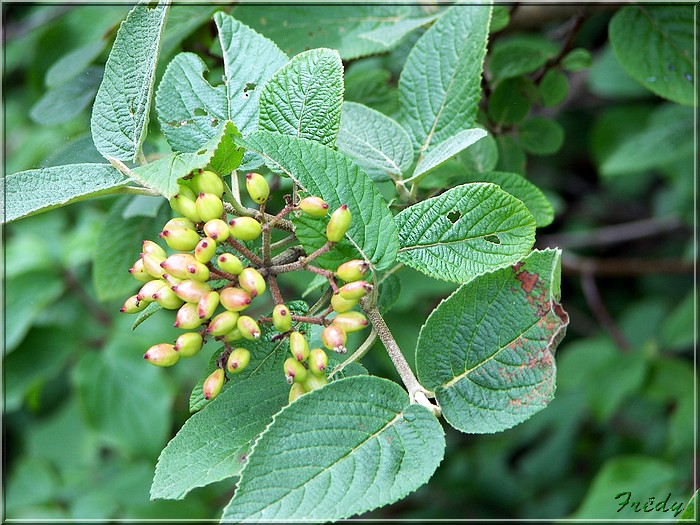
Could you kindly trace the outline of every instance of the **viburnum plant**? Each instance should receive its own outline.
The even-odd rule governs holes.
[[[343,63],[335,49],[311,49],[290,58],[272,42],[223,11],[214,14],[224,72],[223,84],[211,85],[203,59],[190,52],[179,53],[167,65],[155,91],[158,59],[169,4],[136,5],[119,28],[93,108],[91,124],[93,142],[107,163],[66,165],[17,173],[4,179],[8,221],[89,197],[117,193],[165,197],[171,207],[152,213],[158,234],[114,255],[133,278],[121,312],[139,314],[134,327],[167,319],[185,331],[176,339],[144,349],[147,362],[167,367],[207,349],[212,356],[190,398],[191,417],[161,453],[151,490],[151,498],[181,499],[193,488],[237,477],[235,494],[223,512],[223,520],[338,520],[393,503],[428,482],[444,456],[445,440],[441,420],[465,433],[496,433],[522,422],[547,405],[555,391],[554,351],[566,332],[568,317],[560,305],[560,251],[533,249],[536,228],[551,222],[552,208],[537,188],[517,174],[503,173],[431,194],[423,183],[435,169],[488,135],[477,123],[492,6],[458,4],[395,29],[397,39],[419,26],[430,26],[410,50],[399,79],[399,120],[356,102],[344,102]],[[405,266],[461,286],[432,311],[421,330],[415,349],[415,373],[407,362],[384,317],[398,295],[397,273]],[[318,297],[314,304],[284,294],[278,277],[291,272],[312,272]],[[359,362],[368,351],[381,352],[385,348],[403,384],[369,374]],[[161,131],[171,151],[152,145],[148,155],[143,150],[153,101]],[[395,193],[386,198],[376,182],[391,181]],[[349,348],[348,334],[363,332],[364,342]],[[289,188],[276,209],[270,204],[279,188]],[[113,217],[119,221],[126,209],[120,204]],[[113,268],[96,265],[95,272],[110,273]]]

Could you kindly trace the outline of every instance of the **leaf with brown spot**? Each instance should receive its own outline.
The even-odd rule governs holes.
[[[461,287],[435,309],[422,328],[416,350],[417,373],[421,382],[427,389],[434,390],[446,420],[457,429],[469,433],[491,433],[504,430],[524,421],[547,405],[553,399],[555,387],[555,349],[566,333],[568,316],[559,303],[560,250],[533,251],[528,257],[512,266],[479,276]]]

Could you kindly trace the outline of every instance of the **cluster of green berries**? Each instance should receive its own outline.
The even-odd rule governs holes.
[[[154,302],[165,309],[177,310],[174,326],[187,331],[171,343],[160,343],[149,348],[143,357],[153,365],[167,367],[199,353],[208,336],[222,342],[225,347],[214,371],[204,380],[203,393],[206,400],[216,397],[228,378],[225,372],[234,375],[246,370],[252,355],[245,347],[245,340],[256,341],[263,335],[259,324],[270,321],[282,336],[289,337],[291,357],[285,361],[284,372],[291,386],[290,401],[302,394],[320,387],[327,382],[328,355],[320,347],[310,350],[305,335],[293,329],[293,322],[308,320],[289,311],[277,290],[272,318],[254,319],[243,312],[268,289],[266,278],[274,280],[277,273],[308,268],[308,256],[285,268],[274,266],[269,258],[263,261],[240,241],[255,241],[274,221],[268,222],[263,211],[270,194],[269,184],[261,174],[253,173],[246,174],[246,189],[252,200],[261,207],[260,219],[247,216],[228,217],[223,200],[225,186],[220,176],[212,171],[197,170],[181,182],[178,193],[170,200],[170,206],[178,216],[168,221],[159,235],[173,252],[169,254],[156,242],[144,240],[140,257],[129,270],[134,278],[143,283],[138,293],[128,298],[120,310],[125,313],[138,313]],[[340,353],[346,353],[347,334],[368,326],[364,315],[352,309],[372,286],[363,280],[370,267],[364,260],[353,260],[341,264],[335,272],[325,272],[334,290],[327,312],[314,320],[324,326],[321,338],[325,348]],[[347,205],[342,205],[331,214],[326,230],[328,248],[343,238],[350,225],[352,217]],[[328,205],[317,196],[302,198],[296,205],[288,205],[281,214],[297,211],[316,217],[327,217]],[[338,288],[335,277],[346,283]],[[337,313],[331,321],[325,318],[332,312]],[[269,236],[263,236],[263,242],[270,242]]]

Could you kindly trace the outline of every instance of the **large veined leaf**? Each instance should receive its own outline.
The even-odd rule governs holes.
[[[178,192],[178,180],[196,169],[202,169],[208,166],[222,175],[226,175],[238,167],[243,156],[243,150],[235,145],[234,141],[235,137],[240,136],[234,124],[228,120],[220,130],[219,135],[210,140],[203,148],[196,152],[182,152],[170,154],[160,159],[129,171],[129,176],[146,187],[155,190],[168,199]]]
[[[411,166],[413,159],[413,150],[410,138],[401,126],[391,118],[377,111],[359,103],[351,102],[345,102],[342,107],[342,114],[339,133],[336,141],[338,149],[360,165],[373,180],[381,181],[401,177],[406,170]]]
[[[30,113],[31,119],[42,125],[51,126],[62,124],[69,121],[81,113],[90,103],[96,94],[103,75],[102,67],[94,66],[86,69],[64,83],[49,89],[31,109]]]
[[[254,439],[267,427],[273,417],[287,402],[290,388],[280,371],[257,376],[241,381],[236,377],[232,382],[232,386],[215,398],[207,408],[193,415],[185,424],[162,452],[159,458],[151,490],[151,499],[182,499],[190,490],[240,474]]]
[[[223,521],[264,521],[273,519],[334,521],[362,513],[397,501],[427,482],[442,459],[445,445],[442,427],[431,413],[422,406],[409,404],[408,394],[395,383],[373,376],[355,376],[333,382],[320,389],[304,395],[277,414],[268,428],[257,441],[242,473],[235,495],[224,511]]]
[[[219,33],[219,41],[223,55],[225,82],[214,87],[203,77],[207,69],[205,63],[197,55],[190,53],[180,53],[168,65],[156,94],[156,108],[161,127],[171,147],[177,151],[196,151],[221,132],[222,127],[226,121],[233,121],[242,134],[246,135],[257,129],[260,94],[263,86],[276,70],[286,63],[288,58],[274,43],[225,13],[219,12],[213,16]]]
[[[412,178],[416,178],[422,176],[461,152],[479,140],[487,136],[487,132],[483,129],[479,128],[474,128],[461,131],[455,135],[438,144],[420,159],[413,174]]]
[[[434,391],[445,418],[455,428],[468,433],[492,433],[507,429],[525,420],[548,404],[554,396],[555,382],[554,351],[566,332],[569,317],[557,302],[560,294],[560,250],[535,251],[516,265],[477,277],[461,287],[433,311],[421,330],[416,350],[416,367],[421,384]]]
[[[432,277],[455,282],[465,282],[478,275],[516,262],[528,253],[534,244],[536,221],[522,202],[493,184],[485,183],[473,183],[458,186],[438,196],[421,202],[403,210],[394,218],[399,229],[399,260]]]
[[[695,94],[695,75],[698,63],[694,61],[694,45],[696,41],[696,29],[693,6],[669,5],[665,6],[639,5],[625,7],[618,11],[611,21],[609,28],[611,44],[620,64],[629,75],[650,90],[660,96],[684,105],[693,106]]]
[[[99,195],[114,193],[130,181],[109,164],[69,164],[58,166],[17,172],[0,179],[0,194],[4,199],[4,212],[3,222],[7,222]]]
[[[424,156],[433,148],[464,130],[472,127],[477,113],[481,92],[481,76],[491,14],[491,5],[456,5],[446,10],[440,18],[418,41],[409,54],[399,80],[399,92],[402,119],[417,152]]]
[[[352,161],[340,153],[315,141],[259,130],[245,139],[239,139],[239,143],[247,149],[261,155],[270,167],[285,174],[294,180],[305,194],[319,196],[327,202],[331,211],[346,203],[353,216],[352,222],[344,239],[332,250],[315,260],[323,266],[334,269],[343,261],[349,258],[363,258],[370,261],[380,270],[389,266],[395,258],[398,247],[398,234],[390,210],[376,187],[365,173]],[[327,219],[317,219],[301,216],[295,220],[297,237],[308,252],[318,249],[326,243],[325,226]]]
[[[313,49],[296,56],[288,63],[277,71],[262,88],[260,99],[260,109],[259,122],[260,128],[293,136],[315,140],[331,147],[335,142],[340,124],[341,110],[343,98],[343,66],[338,52],[330,49]]]
[[[146,135],[160,42],[169,6],[168,2],[162,1],[155,7],[150,7],[146,4],[140,4],[132,9],[120,27],[105,67],[105,73],[96,97],[91,120],[91,130],[95,145],[102,155],[124,161],[135,161],[139,155]]]
[[[351,5],[298,4],[294,5],[279,4],[263,13],[252,4],[241,4],[235,8],[234,15],[240,20],[256,29],[275,42],[289,55],[294,55],[310,48],[326,47],[338,50],[344,61],[372,54],[385,52],[394,47],[406,34],[431,20],[419,6],[401,5],[377,5],[359,3]]]

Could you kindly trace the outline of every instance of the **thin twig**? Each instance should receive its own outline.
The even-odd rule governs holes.
[[[625,352],[630,350],[631,346],[620,329],[617,325],[607,309],[600,294],[595,278],[592,273],[586,272],[581,275],[581,284],[584,295],[589,306],[592,312],[602,327],[606,329],[620,350]]]
[[[376,329],[372,328],[371,332],[359,348],[349,357],[333,370],[333,372],[329,375],[329,379],[333,377],[337,373],[343,370],[347,365],[360,359],[368,352],[376,340],[377,338],[377,334]]]
[[[281,249],[294,244],[298,242],[298,240],[294,234],[292,234],[284,238],[271,244],[270,248],[273,252],[277,250]]]
[[[263,260],[253,253],[246,247],[235,239],[230,236],[227,238],[227,242],[233,247],[242,255],[257,266],[261,267],[265,267]]]
[[[271,294],[276,304],[284,304],[284,300],[281,294],[281,292],[275,275],[269,274],[266,278],[267,284]]]

